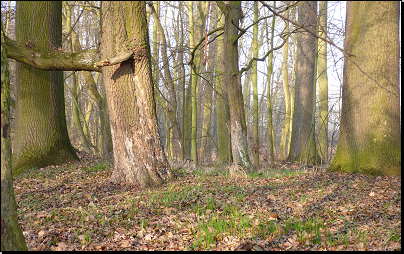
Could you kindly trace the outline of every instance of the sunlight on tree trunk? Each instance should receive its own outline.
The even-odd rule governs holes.
[[[145,6],[145,2],[114,2],[104,1],[102,5],[102,14],[101,59],[105,59],[113,57],[117,54],[128,50],[133,52],[133,57],[116,65],[102,67],[102,71],[106,88],[114,148],[114,156],[115,168],[110,180],[116,183],[123,183],[138,184],[143,187],[154,185],[160,185],[165,181],[172,180],[174,176],[168,163],[161,144],[157,126],[156,110],[153,92],[153,86],[151,74],[151,59]]]
[[[344,73],[342,95],[341,122],[339,139],[336,153],[328,171],[335,171],[373,175],[401,176],[401,130],[400,126],[399,69],[400,48],[399,39],[399,2],[347,2],[347,9],[345,50],[356,57],[351,58],[367,74],[375,80],[372,80],[361,72],[352,61],[345,58],[344,63]]]
[[[288,71],[287,67],[288,51],[289,45],[288,41],[284,44],[283,49],[282,71],[282,75],[284,92],[285,106],[286,110],[285,118],[283,123],[279,153],[279,158],[282,160],[286,158],[287,152],[286,153],[287,138],[289,133],[291,109],[290,104],[290,93],[288,79]],[[289,22],[285,20],[285,28],[284,33],[287,34],[289,33]],[[284,16],[289,19],[289,12],[287,9]],[[284,4],[289,5],[288,1]]]
[[[288,160],[291,161],[299,161],[305,164],[312,165],[316,165],[317,161],[317,153],[315,144],[314,135],[309,135],[313,131],[314,133],[314,125],[312,124],[313,108],[313,104],[315,100],[315,95],[313,90],[315,77],[314,68],[315,63],[316,37],[305,31],[301,30],[298,35],[299,36],[298,43],[297,68],[296,82],[295,89],[294,108],[293,127],[292,131],[291,148]],[[317,1],[307,2],[299,5],[299,16],[298,14],[299,23],[312,30],[312,32],[316,32],[316,19]]]
[[[17,175],[23,169],[31,166],[42,167],[50,165],[61,164],[78,159],[70,142],[66,124],[64,96],[63,75],[62,71],[43,71],[21,63],[17,63],[16,106],[15,140],[13,161],[13,165]],[[48,2],[17,2],[16,25],[16,34],[17,42],[31,44],[28,46],[38,50],[49,51],[60,46],[62,41],[62,2]]]

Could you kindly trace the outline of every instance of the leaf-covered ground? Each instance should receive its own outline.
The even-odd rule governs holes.
[[[108,180],[112,172],[111,164],[81,153],[82,159],[79,163],[55,167],[29,169],[15,179],[14,185],[18,207],[19,221],[30,250],[239,250],[401,250],[401,177],[379,177],[373,178],[357,175],[306,170],[292,165],[282,169],[262,170],[258,173],[248,174],[234,168],[216,167],[204,167],[193,169],[187,166],[177,170],[178,179],[161,187],[144,190],[124,184],[118,185],[111,184]]]

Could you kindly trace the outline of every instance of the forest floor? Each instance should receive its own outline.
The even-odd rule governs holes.
[[[247,174],[238,169],[221,167],[184,168],[175,170],[179,178],[158,188],[142,189],[125,184],[115,185],[108,180],[113,171],[111,163],[80,153],[81,161],[73,164],[29,169],[15,179],[14,184],[16,195],[18,216],[29,250],[225,250],[401,250],[401,177],[372,177],[341,173],[326,173],[308,170],[295,165],[288,165],[287,168],[262,170],[256,173]]]

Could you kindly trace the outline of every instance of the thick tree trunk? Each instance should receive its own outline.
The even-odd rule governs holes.
[[[362,173],[372,175],[379,175],[394,176],[401,175],[401,138],[400,115],[399,80],[399,60],[400,56],[399,31],[399,2],[347,2],[345,50],[355,56],[351,58],[356,64],[345,58],[344,65],[340,134],[336,154],[328,171],[339,171],[353,173]]]
[[[162,184],[164,180],[170,180],[174,178],[161,145],[158,130],[151,72],[151,60],[147,22],[146,18],[146,2],[114,2],[104,1],[102,5],[102,16],[101,59],[108,59],[126,51],[133,51],[132,57],[118,64],[102,68],[106,89],[114,149],[115,168],[110,180],[116,183],[127,182],[131,184],[138,184],[143,187]]]
[[[5,48],[3,45],[4,38],[3,33],[3,26],[1,23],[1,103],[1,251],[26,251],[27,247],[26,242],[19,224],[18,225],[18,220],[16,207],[17,207],[14,193],[11,160],[11,143],[9,134],[11,129],[10,124],[10,81],[8,67],[7,54]]]
[[[237,38],[239,21],[242,15],[241,4],[240,0],[234,2],[230,2],[221,6],[219,5],[225,16],[224,33],[224,54],[226,57],[221,59],[224,61],[225,71],[225,79],[228,84],[227,90],[230,113],[231,135],[231,140],[233,163],[240,166],[249,171],[255,170],[251,162],[248,153],[247,132],[243,104],[243,97],[242,93],[241,80],[238,63],[238,47]]]
[[[291,161],[300,161],[305,164],[313,165],[317,164],[317,153],[315,145],[314,135],[309,135],[313,131],[314,134],[314,124],[312,124],[314,93],[314,72],[316,44],[316,37],[304,31],[300,31],[299,35],[297,62],[297,79],[295,88],[294,109],[293,126],[290,152],[288,160]],[[316,21],[317,1],[303,3],[299,7],[299,16],[298,14],[299,23],[312,30],[312,32],[316,32]]]
[[[43,167],[48,165],[59,164],[78,159],[74,149],[70,143],[66,123],[64,97],[63,75],[62,71],[42,71],[18,62],[17,73],[16,104],[16,122],[14,154],[13,164],[15,169],[25,168],[32,166]],[[26,43],[28,47],[44,51],[50,51],[61,46],[61,12],[62,2],[46,2],[17,2],[16,27],[17,42]]]

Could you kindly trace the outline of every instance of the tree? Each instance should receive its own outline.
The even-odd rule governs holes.
[[[225,3],[221,1],[217,2],[219,9],[224,13],[225,19],[223,44],[224,42],[224,54],[227,58],[222,58],[225,68],[225,79],[228,84],[227,90],[230,113],[231,144],[232,148],[233,163],[240,166],[249,171],[254,170],[254,166],[251,164],[248,152],[247,133],[243,104],[243,99],[241,83],[241,72],[239,72],[238,59],[238,37],[239,39],[238,28],[239,22],[242,15],[241,5],[241,1],[237,1]]]
[[[191,117],[192,121],[191,122],[191,159],[195,162],[193,163],[198,164],[197,147],[197,106],[196,97],[197,77],[194,64],[192,64],[191,67],[192,82],[191,83],[191,97],[192,95],[191,104],[192,110]],[[191,0],[189,3],[190,35],[190,48],[194,50],[194,36],[195,28],[194,30],[193,9],[193,3]]]
[[[43,167],[48,165],[59,164],[78,159],[68,137],[65,115],[63,73],[59,71],[48,72],[36,69],[24,64],[19,63],[17,67],[15,143],[14,149],[13,168],[17,170],[32,166]],[[16,27],[16,34],[17,42],[25,43],[28,49],[35,48],[35,50],[50,51],[61,46],[62,33],[61,24],[62,2],[17,2]],[[30,57],[35,58],[36,54]]]
[[[394,176],[401,175],[401,142],[399,88],[399,61],[400,55],[399,32],[399,2],[347,2],[345,49],[351,56],[346,55],[344,63],[344,72],[342,94],[341,122],[339,138],[336,154],[328,170],[353,173],[362,173],[372,175],[379,175]]]
[[[207,72],[203,75],[204,77],[201,86],[201,88],[203,84],[204,92],[203,112],[202,123],[202,130],[200,150],[200,157],[203,159],[207,157],[209,150],[209,141],[211,138],[210,132],[211,128],[211,113],[213,110],[212,106],[213,84],[213,73],[215,69],[216,56],[217,50],[217,42],[209,43],[208,52],[206,58]],[[208,14],[210,19],[209,24],[210,30],[216,29],[217,25],[217,7],[212,3],[212,5]]]
[[[259,167],[259,148],[260,144],[259,144],[258,121],[258,89],[257,85],[258,81],[257,72],[257,63],[258,62],[254,61],[253,66],[253,121],[253,152],[254,166]],[[253,27],[253,57],[258,58],[258,17],[259,13],[258,8],[258,2],[255,0],[253,4],[254,8],[254,22],[257,22]]]
[[[113,141],[115,169],[111,178],[114,183],[127,182],[134,184],[139,184],[143,187],[162,184],[164,180],[170,180],[174,178],[161,145],[157,125],[157,121],[151,72],[151,60],[145,2],[114,2],[104,1],[102,5],[102,30],[100,56],[105,62],[121,53],[129,52],[130,58],[115,65],[102,67],[108,103]]]
[[[299,36],[297,62],[297,69],[295,90],[294,103],[293,125],[290,151],[288,161],[300,161],[306,164],[313,165],[317,164],[317,153],[315,145],[314,135],[310,135],[311,132],[314,133],[314,125],[312,124],[314,95],[314,84],[315,76],[314,69],[315,63],[316,37],[301,29],[298,35]],[[315,1],[299,4],[298,15],[299,23],[312,32],[316,32],[316,22],[317,2]]]
[[[13,180],[11,160],[11,155],[10,126],[10,83],[8,67],[7,55],[5,47],[3,45],[4,40],[3,31],[3,26],[1,23],[1,103],[1,251],[26,251],[27,247],[26,242],[21,229],[18,223],[17,208],[13,185]]]
[[[167,55],[167,43],[164,31],[159,18],[156,11],[154,10],[154,6],[152,4],[149,9],[152,15],[157,26],[158,33],[160,37],[161,47],[161,53],[163,60],[164,78],[163,80],[169,94],[168,113],[171,123],[173,135],[172,139],[174,160],[180,160],[181,155],[182,151],[181,145],[181,134],[178,123],[177,118],[177,102],[175,89],[174,84],[169,68],[169,63]],[[168,132],[167,136],[170,134]]]
[[[279,153],[279,156],[282,160],[286,158],[286,153],[287,139],[290,128],[291,112],[290,97],[290,93],[288,79],[288,75],[287,62],[289,45],[288,40],[283,47],[282,73],[284,92],[285,106],[286,110],[285,119],[283,123],[281,138]],[[289,33],[289,22],[285,19],[285,29],[284,33],[287,34]],[[289,10],[286,10],[285,17],[289,19]],[[289,3],[290,2],[286,1],[285,3],[288,7]]]
[[[327,66],[327,43],[319,38],[318,43],[318,70],[317,68],[318,76],[318,95],[319,93],[318,104],[319,109],[318,118],[318,139],[319,155],[326,164],[328,161],[328,89]],[[321,37],[326,38],[327,28],[327,1],[320,1],[319,9],[319,20],[320,24],[319,35]]]
[[[268,120],[269,142],[270,162],[271,166],[274,166],[274,158],[276,153],[275,144],[275,138],[273,126],[273,122],[271,100],[272,95],[271,94],[271,79],[273,72],[273,52],[271,52],[269,56],[268,65],[268,74],[267,83],[268,89],[267,94],[268,116]],[[268,44],[272,50],[273,46],[274,36],[275,20],[275,14],[272,19],[271,30],[271,36],[270,41],[268,38],[268,32],[266,33],[267,35],[267,40],[271,42]],[[274,1],[274,9],[276,6],[276,1]]]
[[[217,132],[218,138],[217,143],[218,147],[217,156],[217,164],[225,164],[231,162],[231,145],[229,129],[230,123],[229,107],[226,84],[224,77],[224,62],[220,60],[223,59],[224,53],[224,49],[223,36],[218,38],[217,53],[217,63],[215,85],[216,96],[217,124]],[[224,18],[222,17],[218,22],[218,26],[221,27],[224,25]]]
[[[73,121],[79,137],[82,150],[88,153],[91,153],[90,149],[91,143],[87,135],[84,134],[83,126],[82,126],[80,118],[80,110],[81,112],[78,93],[78,89],[76,72],[72,72],[71,79],[72,85],[70,90],[73,103],[72,108]],[[71,35],[68,41],[68,48],[71,53],[79,51],[81,48],[77,35],[73,32],[72,25],[71,17],[72,11],[73,6],[65,2],[65,13],[66,20],[65,22],[67,33]]]

